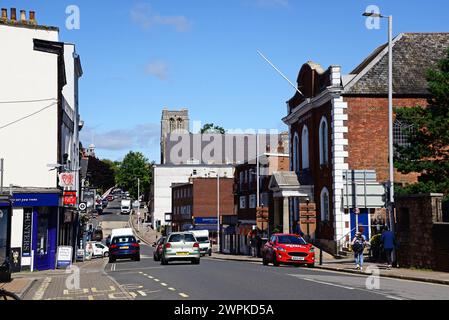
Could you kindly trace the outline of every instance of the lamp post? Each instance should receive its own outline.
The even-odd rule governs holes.
[[[212,173],[217,174],[217,240],[218,252],[222,251],[220,249],[220,177],[219,170],[215,171],[211,171],[208,173]]]
[[[394,220],[394,170],[393,127],[393,16],[384,16],[379,13],[369,12],[365,12],[362,16],[368,17],[379,18],[383,18],[388,19],[388,79],[388,98],[389,120],[389,180],[387,186],[389,190],[389,203],[388,207],[389,215],[389,226],[391,231],[394,232],[395,231]]]

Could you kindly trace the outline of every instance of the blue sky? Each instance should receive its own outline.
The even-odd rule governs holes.
[[[97,156],[119,161],[130,150],[141,151],[151,160],[159,160],[160,121],[162,108],[189,108],[191,120],[216,123],[228,129],[270,129],[287,130],[281,120],[286,112],[285,102],[294,94],[294,90],[259,57],[256,51],[260,50],[294,82],[301,65],[308,60],[318,62],[325,68],[332,64],[341,65],[344,73],[348,73],[375,48],[386,41],[387,31],[385,21],[379,30],[368,30],[361,14],[369,5],[377,5],[384,14],[394,14],[394,33],[449,31],[447,16],[449,5],[447,0],[420,1],[416,0],[346,0],[342,1],[326,0],[151,0],[109,1],[104,0],[40,1],[27,0],[19,1],[0,0],[0,6],[36,11],[37,19],[40,24],[60,26],[60,41],[75,43],[82,60],[84,74],[80,84],[80,107],[85,126],[82,136],[84,146],[94,142],[98,147]],[[67,16],[66,7],[70,5],[77,5],[80,10],[80,30],[68,30],[65,26]]]

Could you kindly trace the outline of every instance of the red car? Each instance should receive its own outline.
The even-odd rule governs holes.
[[[262,251],[263,264],[267,265],[272,262],[274,266],[278,266],[281,264],[304,265],[313,268],[315,265],[315,256],[313,244],[308,244],[302,237],[292,234],[274,234],[270,239],[270,241],[266,243]]]

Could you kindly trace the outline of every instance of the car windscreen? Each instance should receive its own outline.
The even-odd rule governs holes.
[[[302,245],[306,245],[307,243],[303,238],[294,236],[278,236],[278,243],[281,244],[285,244]]]
[[[197,241],[201,243],[209,243],[209,238],[207,237],[197,237]]]
[[[135,240],[134,236],[122,236],[118,237],[114,237],[113,242],[113,244],[130,243],[134,243],[136,242],[136,238]]]

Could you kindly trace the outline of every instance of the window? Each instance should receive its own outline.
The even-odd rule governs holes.
[[[308,127],[306,126],[303,127],[302,136],[302,169],[308,169],[309,167],[309,134]]]
[[[320,157],[320,165],[328,165],[329,163],[329,158],[328,151],[329,147],[328,142],[329,137],[328,136],[328,125],[327,121],[325,117],[323,117],[320,123],[319,136]]]
[[[330,219],[329,197],[329,193],[327,188],[326,187],[322,190],[320,198],[321,200],[321,221],[329,221]]]
[[[246,196],[241,196],[240,199],[240,209],[246,209]]]
[[[411,145],[410,142],[410,136],[414,130],[414,126],[399,120],[396,120],[393,125],[393,142],[395,147],[399,146],[400,147],[408,147]]]
[[[298,172],[299,170],[299,140],[298,135],[296,132],[294,136],[293,147],[293,171]]]
[[[252,209],[256,208],[257,202],[257,196],[254,194],[249,196],[249,208]]]

